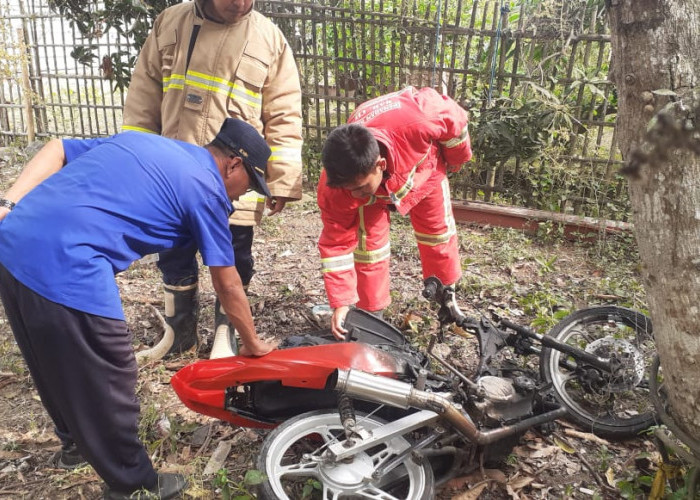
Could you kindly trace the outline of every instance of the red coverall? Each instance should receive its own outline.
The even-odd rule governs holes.
[[[409,214],[418,245],[424,278],[436,276],[445,284],[454,284],[461,275],[457,238],[446,171],[456,171],[472,157],[467,127],[468,117],[466,111],[450,98],[439,94],[431,88],[417,89],[409,87],[398,92],[379,97],[364,103],[355,110],[347,122],[364,124],[387,151],[385,177],[375,195],[365,199],[355,199],[347,189],[327,187],[325,169],[321,173],[318,188],[318,199],[323,225],[319,243],[325,287],[331,308],[355,304],[360,308],[370,311],[381,310],[390,304],[389,281],[389,262],[390,252],[389,235],[390,219],[388,206],[393,204],[401,215]]]

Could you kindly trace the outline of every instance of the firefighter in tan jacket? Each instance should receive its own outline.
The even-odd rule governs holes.
[[[298,72],[291,49],[280,30],[268,19],[253,9],[254,0],[197,0],[168,8],[160,14],[140,53],[127,94],[122,129],[153,133],[201,145],[213,140],[224,118],[229,116],[242,119],[253,125],[265,138],[272,151],[267,168],[267,181],[272,197],[267,200],[251,190],[237,202],[230,223],[236,266],[244,285],[248,285],[254,273],[252,251],[253,228],[260,220],[266,204],[271,214],[279,212],[288,201],[301,199],[301,93]],[[195,248],[160,253],[158,264],[164,280],[166,322],[173,331],[165,334],[175,336],[168,354],[187,350],[197,343],[198,296],[197,292],[198,270]],[[217,345],[222,338],[234,345],[233,334],[217,299],[215,314],[216,337],[214,351],[219,352]]]

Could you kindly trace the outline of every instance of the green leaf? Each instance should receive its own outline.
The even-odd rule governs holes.
[[[247,486],[258,485],[265,481],[267,477],[264,473],[258,470],[253,469],[247,471],[244,478],[244,482]]]
[[[313,485],[308,483],[304,485],[302,492],[302,498],[306,498],[310,497],[313,492]]]

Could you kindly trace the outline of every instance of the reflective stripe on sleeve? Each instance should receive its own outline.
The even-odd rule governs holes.
[[[122,131],[135,131],[153,134],[158,134],[158,132],[148,129],[141,127],[125,125],[122,126]]]
[[[414,178],[416,172],[418,167],[424,162],[430,152],[428,151],[417,163],[411,170],[406,181],[402,187],[398,189],[395,193],[390,193],[390,196],[393,203],[398,206],[400,205],[401,201],[409,192],[413,188]]]
[[[354,252],[354,261],[358,263],[366,264],[379,262],[386,259],[390,258],[391,251],[390,250],[390,244],[389,242],[381,248],[374,250],[364,250],[356,249]]]
[[[446,141],[440,141],[440,143],[447,148],[454,148],[460,145],[466,141],[468,137],[468,128],[466,124],[460,136],[450,139]]]
[[[165,93],[171,89],[178,89],[182,90],[184,87],[185,79],[184,75],[176,74],[172,74],[169,76],[163,77],[163,93]]]
[[[352,253],[331,257],[323,258],[321,259],[322,267],[322,273],[335,272],[351,269],[354,267],[354,263],[353,254]]]
[[[265,197],[255,191],[247,191],[246,193],[239,197],[239,201],[252,202],[263,202],[265,201]]]
[[[277,161],[284,160],[292,162],[302,163],[302,153],[300,148],[294,147],[290,147],[274,146],[269,149],[271,149],[271,156],[269,157],[269,161]]]

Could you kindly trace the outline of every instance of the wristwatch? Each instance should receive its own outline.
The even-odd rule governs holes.
[[[10,210],[10,211],[13,210],[16,205],[15,202],[2,198],[4,199],[0,199],[0,207],[4,207]]]

